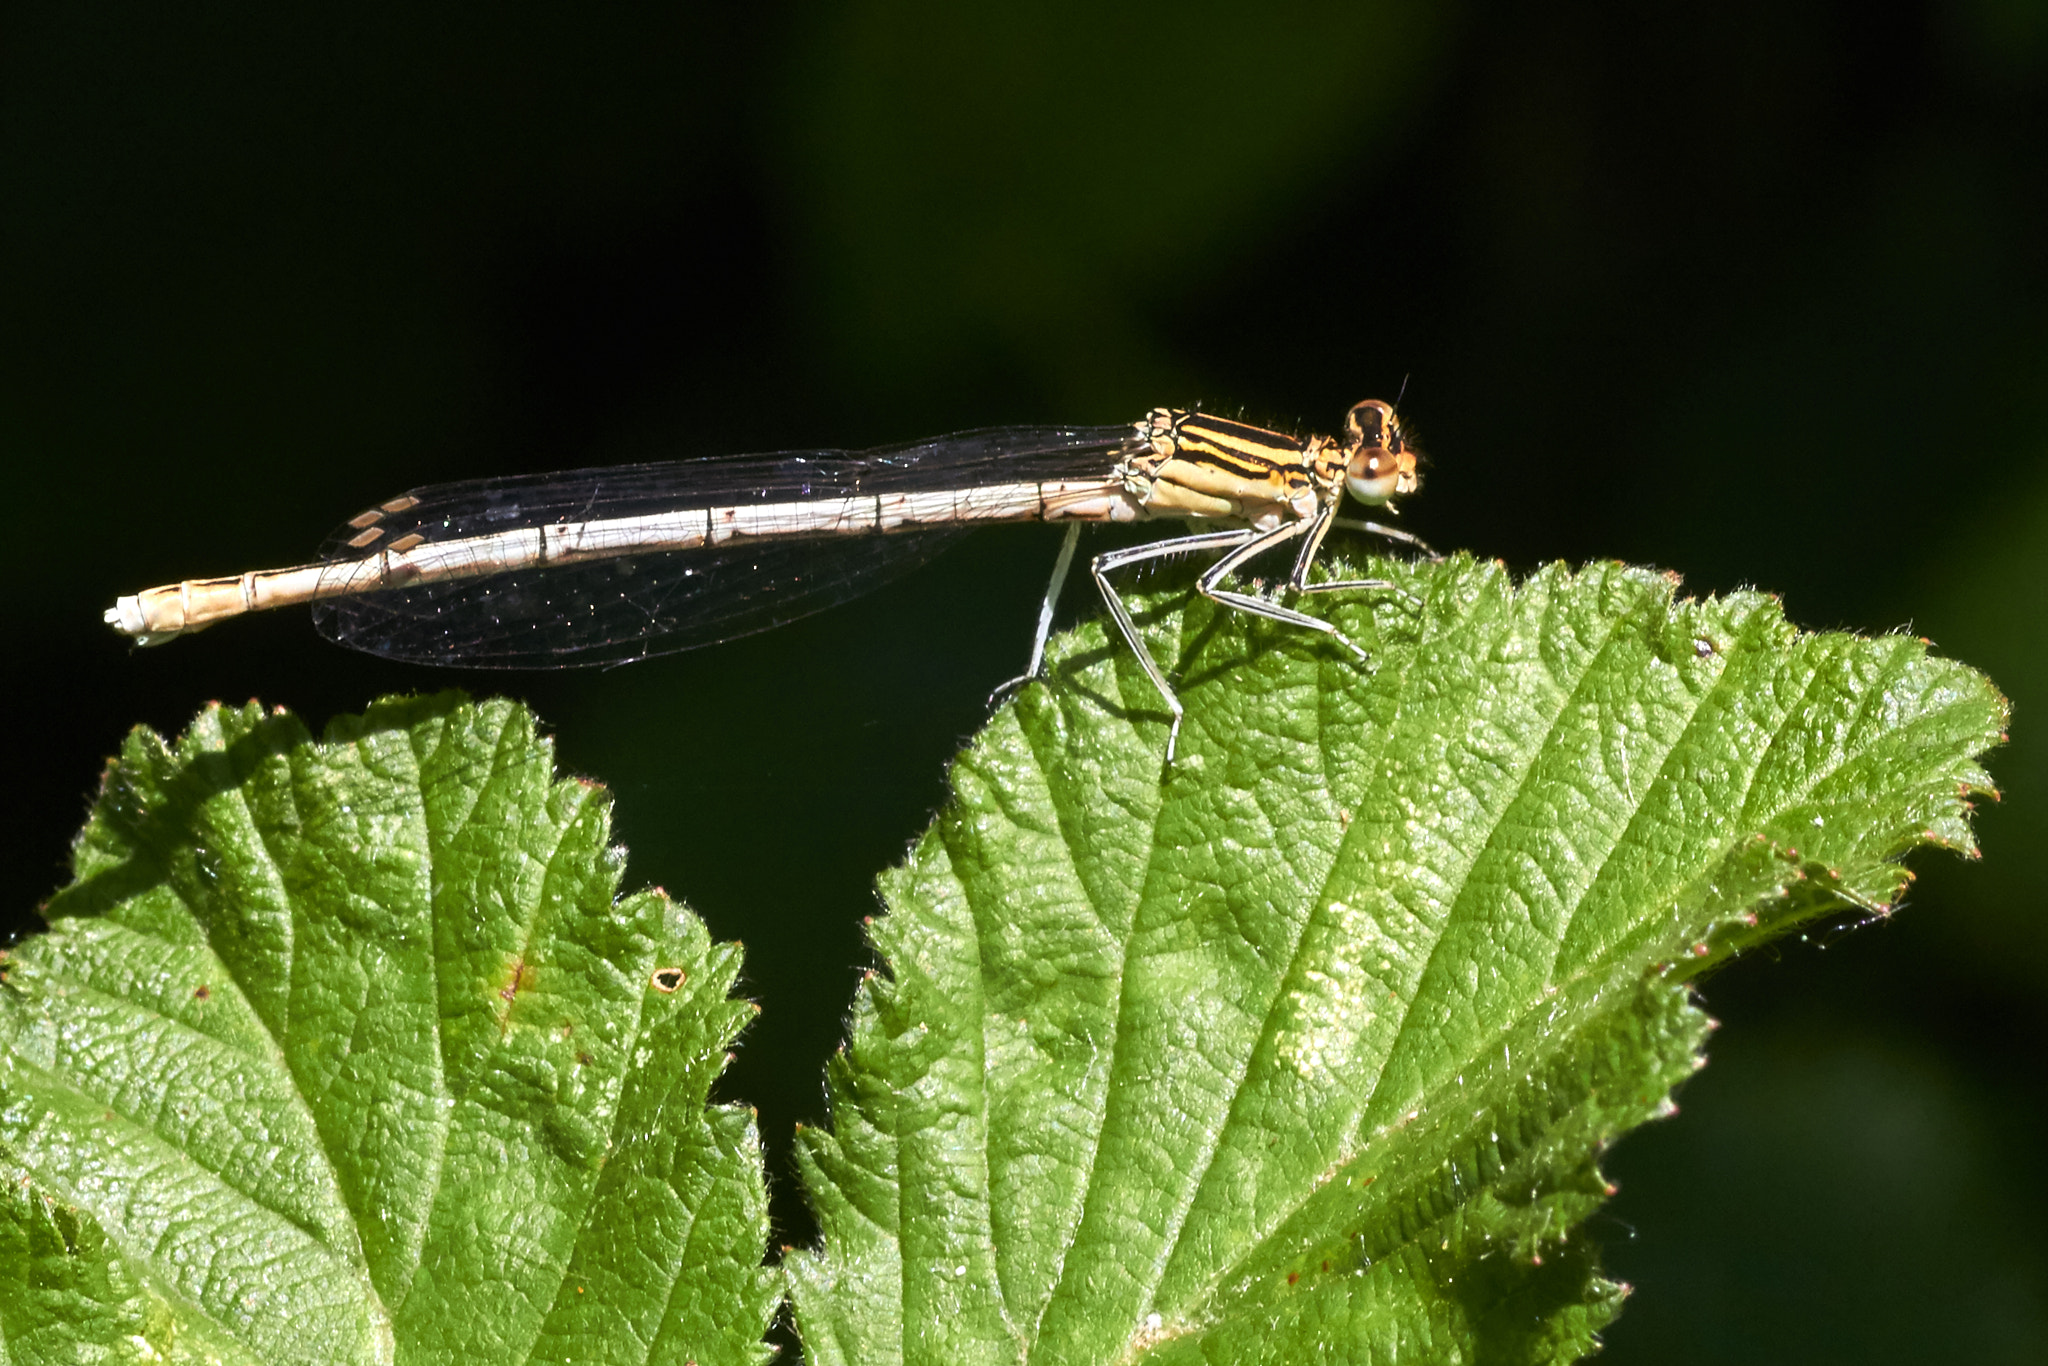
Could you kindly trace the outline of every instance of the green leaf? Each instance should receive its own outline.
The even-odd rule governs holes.
[[[1502,568],[1461,557],[1438,565],[1371,564],[1412,592],[1318,600],[1377,661],[1367,669],[1312,635],[1195,604],[1150,619],[1154,651],[1177,670],[1188,715],[1177,766],[1162,770],[1165,717],[1136,663],[1095,625],[1065,640],[1048,685],[1029,689],[955,765],[954,799],[883,890],[891,911],[872,931],[889,969],[859,993],[851,1046],[829,1068],[834,1130],[804,1134],[800,1155],[825,1242],[788,1263],[806,1349],[820,1362],[1568,1360],[1591,1350],[1624,1291],[1601,1278],[1582,1223],[1609,1194],[1595,1161],[1616,1135],[1669,1109],[1669,1089],[1696,1068],[1707,1021],[1689,1001],[1688,977],[1798,922],[1852,904],[1883,914],[1903,886],[1898,857],[1921,843],[1972,851],[1965,796],[1989,785],[1973,757],[1997,740],[2006,706],[1985,679],[1902,636],[1798,635],[1764,596],[1677,602],[1665,576],[1619,566],[1543,570],[1517,588]]]
[[[767,1226],[757,1139],[748,1113],[704,1102],[750,1006],[727,998],[740,955],[658,891],[614,900],[624,853],[609,845],[609,797],[592,783],[554,780],[551,749],[518,706],[444,697],[383,702],[314,741],[290,715],[211,707],[173,747],[140,728],[126,742],[74,852],[75,881],[48,906],[52,929],[15,949],[0,994],[0,1169],[8,1178],[0,1257],[0,1360],[71,1359],[64,1342],[116,1344],[117,1354],[257,1362],[597,1360],[758,1362],[776,1288],[759,1263]]]

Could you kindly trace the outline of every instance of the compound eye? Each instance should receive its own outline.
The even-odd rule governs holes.
[[[1353,406],[1347,415],[1347,432],[1353,445],[1380,445],[1393,425],[1393,414],[1390,406],[1380,400],[1366,400]]]
[[[1346,487],[1355,499],[1370,506],[1382,506],[1401,489],[1401,462],[1383,447],[1365,447],[1353,455],[1346,472]]]

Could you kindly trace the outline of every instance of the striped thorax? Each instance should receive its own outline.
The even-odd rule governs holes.
[[[1339,502],[1347,490],[1361,502],[1377,507],[1418,487],[1416,454],[1407,445],[1391,405],[1368,399],[1349,410],[1343,440],[1320,436],[1301,438],[1189,410],[1158,407],[1136,426],[1137,448],[1117,469],[1125,488],[1152,517],[1177,517],[1239,523],[1267,531],[1287,521],[1308,520]]]

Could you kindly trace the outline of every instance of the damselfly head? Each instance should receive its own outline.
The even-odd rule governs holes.
[[[1413,492],[1418,488],[1417,453],[1405,440],[1394,407],[1380,400],[1366,400],[1355,405],[1346,416],[1346,444],[1348,455],[1345,482],[1350,495],[1367,505],[1383,505],[1396,496]]]

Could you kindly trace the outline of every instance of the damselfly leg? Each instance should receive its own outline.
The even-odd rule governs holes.
[[[1109,572],[1134,564],[1203,550],[1232,549],[1260,539],[1264,533],[1249,529],[1192,535],[1104,553],[1091,560],[1091,571],[1119,632],[1164,700],[1172,719],[1166,749],[1166,763],[1172,764],[1185,709],[1143,641],[1128,608],[1108,578]]]
[[[1203,572],[1195,587],[1207,598],[1255,616],[1328,635],[1364,661],[1369,655],[1332,623],[1256,596],[1222,588],[1223,581],[1255,557],[1298,537],[1306,536],[1288,585],[1295,592],[1378,589],[1410,594],[1388,579],[1346,579],[1310,585],[1305,578],[1331,528],[1359,529],[1428,551],[1419,537],[1380,524],[1325,516],[1289,523],[1263,531],[1249,528],[1179,537],[1103,553],[1090,560],[1091,571],[1118,631],[1161,696],[1171,717],[1165,762],[1173,763],[1184,709],[1167,677],[1144,643],[1134,619],[1108,575],[1131,565],[1198,552],[1221,550],[1227,553]],[[1069,524],[1041,605],[1028,671],[1000,685],[989,697],[992,706],[1040,675],[1056,605],[1071,567],[1080,524]]]
[[[1081,524],[1077,521],[1068,524],[1039,612],[1029,661],[1025,672],[998,685],[989,695],[988,704],[993,707],[1017,690],[1037,678],[1041,671],[1055,610],[1077,547]]]

